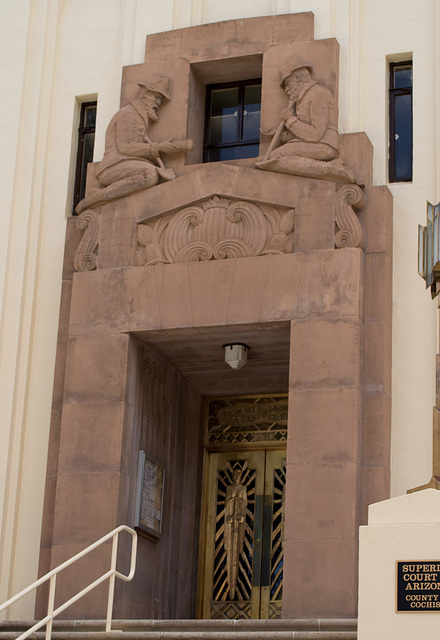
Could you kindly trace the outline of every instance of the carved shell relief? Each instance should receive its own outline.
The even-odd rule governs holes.
[[[252,203],[247,201],[223,198],[216,195],[205,201],[182,209],[176,213],[159,217],[153,221],[138,224],[138,246],[136,254],[136,265],[151,265],[159,263],[176,263],[224,259],[293,252],[294,209],[279,210],[272,206]]]

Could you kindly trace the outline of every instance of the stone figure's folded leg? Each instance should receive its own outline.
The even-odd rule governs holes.
[[[272,152],[270,156],[270,159],[282,158],[292,156],[324,161],[330,161],[340,156],[337,150],[325,143],[320,143],[306,142],[299,140],[293,140],[279,147]]]
[[[158,184],[159,180],[159,177],[156,166],[151,169],[145,170],[122,179],[110,185],[102,190],[105,194],[105,200],[111,200],[126,196],[133,192],[149,188]]]
[[[98,183],[103,187],[107,187],[124,179],[136,175],[148,174],[148,175],[153,183],[157,177],[157,166],[147,160],[137,159],[126,159],[119,162],[106,168],[97,174]]]
[[[100,175],[100,184],[107,183],[103,188],[93,188],[88,190],[85,198],[77,205],[76,212],[80,213],[87,208],[108,202],[154,186],[158,184],[159,180],[158,168],[154,165],[146,162],[138,161],[133,161],[131,168],[133,172],[113,182],[109,179],[121,175],[120,171],[115,168],[119,165],[107,169],[103,172],[104,176]],[[134,162],[138,165],[136,168],[133,167]]]

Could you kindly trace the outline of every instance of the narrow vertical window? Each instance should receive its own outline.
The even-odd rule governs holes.
[[[212,85],[207,87],[204,153],[204,162],[208,162],[246,158],[258,156],[259,149],[261,100],[261,80],[250,80],[243,82]]]
[[[81,104],[80,123],[78,133],[78,142],[74,197],[73,209],[74,211],[78,203],[84,198],[86,185],[87,167],[88,163],[93,161],[93,156],[95,136],[95,130],[97,102],[87,102]]]
[[[412,61],[390,63],[390,137],[389,182],[412,181],[413,120],[412,115]]]

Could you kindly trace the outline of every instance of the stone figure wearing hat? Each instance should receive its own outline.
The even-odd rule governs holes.
[[[313,177],[327,177],[327,174],[341,181],[354,182],[354,176],[339,159],[339,138],[337,128],[337,105],[332,93],[312,78],[312,66],[298,58],[288,62],[280,71],[280,85],[288,96],[288,106],[282,109],[278,128],[261,129],[262,134],[273,139],[264,158],[259,158],[256,164],[257,168]]]
[[[160,179],[169,180],[175,177],[174,170],[165,168],[160,154],[174,154],[193,150],[194,140],[177,140],[171,139],[160,142],[152,141],[148,135],[151,124],[158,120],[158,112],[164,100],[170,100],[170,80],[164,76],[156,76],[146,83],[139,82],[140,91],[138,97],[122,108],[114,115],[107,128],[105,139],[105,153],[97,168],[96,177],[100,187],[89,190],[84,200],[80,202],[76,210],[79,213],[88,207],[103,203],[157,185]]]

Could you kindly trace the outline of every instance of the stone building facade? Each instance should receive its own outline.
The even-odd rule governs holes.
[[[0,602],[122,521],[134,526],[139,514],[138,451],[144,451],[153,469],[165,471],[160,537],[142,532],[136,581],[118,591],[115,614],[122,617],[237,617],[235,573],[245,582],[242,549],[254,549],[261,565],[246,598],[254,617],[353,617],[357,610],[358,527],[366,522],[368,505],[427,482],[431,469],[431,409],[435,396],[436,310],[417,275],[417,223],[425,223],[425,201],[438,201],[438,114],[435,77],[440,64],[434,38],[440,18],[434,1],[416,9],[411,2],[388,3],[300,2],[205,2],[174,0],[153,9],[137,1],[93,7],[86,21],[79,0],[21,3],[5,18],[7,57],[4,145],[4,201],[12,213],[2,224],[0,266],[3,287],[0,377],[1,560]],[[338,158],[271,163],[270,136],[260,135],[258,158],[203,162],[206,86],[261,79],[261,129],[276,128],[289,101],[281,70],[298,58],[338,112]],[[151,142],[195,140],[183,153],[152,152],[165,163],[155,186],[100,183],[100,162],[108,149],[104,132],[115,113],[137,101],[141,84],[158,86],[158,77],[165,78],[158,121],[135,135],[150,136]],[[390,183],[387,170],[388,82],[390,63],[411,61],[417,81],[414,91],[413,181]],[[79,104],[98,99],[94,162],[90,167],[85,203],[78,217],[71,215]],[[228,534],[226,495],[235,473],[246,494],[246,525]],[[224,361],[224,344],[249,345],[247,365],[232,371]],[[72,610],[71,616],[102,617],[104,593],[98,592],[93,600]],[[33,618],[34,600],[26,600],[7,615],[19,618]],[[60,583],[63,596],[84,578],[84,566]],[[217,553],[229,595],[214,591]],[[266,573],[282,567],[283,582],[271,582]],[[87,568],[93,575],[105,562],[98,556]],[[228,613],[218,607],[221,598],[232,603]],[[208,429],[224,430],[213,442]],[[260,551],[259,526],[266,537]]]
[[[126,111],[140,84],[172,93],[148,134],[157,144],[161,139],[195,139],[194,150],[166,160],[172,162],[173,180],[159,169],[159,184],[137,186],[129,172],[140,163],[142,171],[157,166],[150,160],[133,160],[128,150],[119,159],[121,169],[111,186],[103,187],[97,182],[105,160],[92,168],[80,215],[69,219],[44,521],[41,572],[58,564],[90,540],[123,523],[134,523],[139,449],[165,468],[162,528],[160,540],[141,537],[135,581],[122,589],[116,604],[116,617],[355,617],[357,605],[358,525],[366,522],[366,507],[389,496],[392,198],[387,188],[372,186],[372,147],[365,133],[340,136],[340,164],[312,160],[263,171],[254,157],[223,162],[201,163],[205,85],[262,77],[261,126],[276,121],[287,97],[280,86],[280,69],[292,60],[305,60],[313,71],[313,87],[323,87],[337,98],[339,44],[334,39],[313,40],[313,14],[253,18],[160,33],[148,39],[145,64],[124,68],[121,111],[114,121],[127,137],[140,125],[134,109]],[[249,588],[233,591],[232,578],[222,565],[231,553],[226,526],[213,530],[210,520],[221,517],[221,476],[226,485],[237,468],[249,494],[245,524]],[[261,561],[270,565],[270,578],[259,577],[259,528],[275,517],[276,487],[267,488],[274,473],[280,477],[283,558],[274,557],[277,534],[273,526],[270,549],[261,549]],[[248,364],[234,371],[224,362],[224,343],[244,343],[249,346]],[[274,438],[273,418],[257,419],[258,407],[279,405],[288,413],[284,431]],[[75,616],[99,616],[103,603],[95,596],[95,604],[78,602]],[[93,568],[80,566],[59,587],[66,592]],[[210,419],[234,438],[206,436]],[[229,559],[244,576],[243,549]],[[231,590],[223,594],[217,583],[226,579]],[[263,602],[263,591],[269,589],[268,603]],[[96,571],[104,567],[98,554]]]

